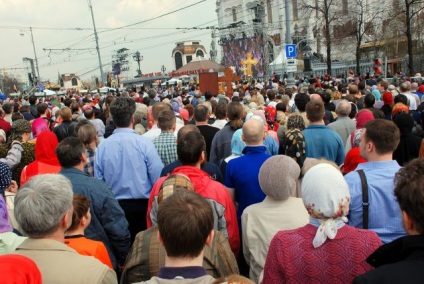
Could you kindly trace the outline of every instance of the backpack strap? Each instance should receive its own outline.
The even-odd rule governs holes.
[[[362,198],[363,218],[363,229],[368,229],[369,206],[368,191],[368,187],[367,180],[365,174],[363,170],[357,170],[361,180],[362,190]]]

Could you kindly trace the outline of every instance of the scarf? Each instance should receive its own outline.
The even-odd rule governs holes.
[[[330,164],[325,164],[321,163],[313,167],[307,171],[302,181],[301,189],[303,202],[310,216],[310,224],[318,227],[312,244],[316,248],[320,247],[328,239],[335,239],[338,229],[344,226],[347,221],[346,215],[348,214],[349,208],[350,195],[348,185],[340,171]]]

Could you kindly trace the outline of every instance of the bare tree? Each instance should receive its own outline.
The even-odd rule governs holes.
[[[326,47],[326,53],[327,73],[331,75],[332,67],[331,53],[332,43],[332,36],[331,32],[332,24],[339,19],[339,15],[336,14],[337,8],[340,5],[339,0],[302,0],[301,8],[303,9],[315,11],[317,19],[322,19],[322,27],[324,32],[324,36]]]
[[[356,22],[357,24],[355,29],[356,47],[355,51],[356,63],[356,71],[359,75],[360,71],[361,50],[361,46],[365,38],[371,33],[375,34],[375,25],[377,19],[381,19],[382,13],[382,9],[376,9],[378,8],[373,6],[377,4],[376,2],[373,3],[366,0],[356,0],[353,2],[355,5],[353,13],[357,18]]]
[[[412,25],[412,21],[416,15],[418,15],[423,9],[424,11],[424,0],[405,0],[405,4],[403,12],[405,14],[406,28],[407,45],[408,55],[408,70],[410,75],[414,75],[414,62],[413,55],[414,57],[413,50],[413,44]]]

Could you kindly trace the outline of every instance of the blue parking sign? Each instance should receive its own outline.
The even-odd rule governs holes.
[[[297,57],[296,44],[286,44],[285,47],[286,54],[286,58],[293,58]]]

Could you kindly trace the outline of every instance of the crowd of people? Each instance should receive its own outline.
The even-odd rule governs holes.
[[[196,85],[184,87],[133,90],[114,94],[81,95],[72,92],[63,97],[39,98],[34,96],[4,100],[0,113],[0,274],[7,283],[347,283],[418,283],[422,281],[424,218],[424,148],[423,136],[424,85],[402,79],[394,85],[377,77],[363,80],[311,76],[298,80],[295,86],[286,86],[277,81],[234,84],[234,95],[201,93]]]

